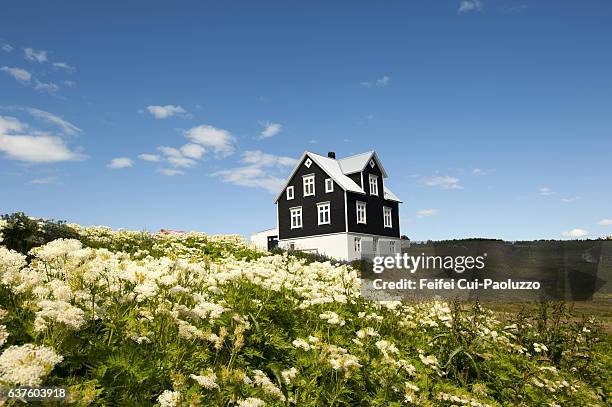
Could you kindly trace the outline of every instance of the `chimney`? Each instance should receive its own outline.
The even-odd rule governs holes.
[[[330,151],[329,153],[328,151],[328,157],[333,159],[337,159],[336,158],[335,152]]]

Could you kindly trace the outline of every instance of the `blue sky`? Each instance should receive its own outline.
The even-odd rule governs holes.
[[[345,1],[226,1],[170,2],[166,1],[96,2],[3,1],[0,29],[0,213],[17,211],[84,224],[155,230],[163,228],[244,234],[274,226],[276,219],[272,190],[290,173],[292,161],[306,149],[323,154],[334,150],[339,157],[376,149],[389,174],[388,185],[404,201],[400,210],[402,233],[415,240],[472,237],[515,239],[597,237],[612,234],[612,55],[610,51],[612,4],[607,1]]]

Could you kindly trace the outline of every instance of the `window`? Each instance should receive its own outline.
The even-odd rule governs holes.
[[[315,187],[314,182],[315,178],[314,174],[309,174],[311,175],[305,175],[303,178],[303,188],[304,196],[310,196],[315,195]]]
[[[361,251],[361,238],[359,237],[355,237],[354,240],[354,249],[356,253],[360,253]]]
[[[389,243],[389,247],[390,253],[395,253],[395,243],[397,242],[393,241],[390,241]]]
[[[378,195],[378,178],[376,175],[370,174],[369,177],[370,194],[373,195]]]
[[[366,204],[365,202],[357,201],[356,205],[357,211],[356,209],[357,215],[357,223],[367,224],[366,223]]]
[[[292,229],[301,228],[302,226],[302,207],[293,207],[295,208],[290,208],[291,228]]]
[[[291,200],[294,199],[294,187],[292,186],[288,186],[286,192],[286,198],[287,200]]]
[[[392,209],[388,207],[383,207],[384,227],[387,228],[392,228]]]
[[[310,167],[312,163],[311,159],[309,158],[305,161],[304,165],[308,168],[310,168]]]
[[[372,158],[369,162],[370,167],[373,168],[374,168],[375,164],[375,162]]]
[[[295,243],[290,243],[289,245],[289,249],[290,251],[294,251],[295,249]]]
[[[325,191],[326,193],[330,193],[333,192],[334,186],[333,180],[331,178],[327,178],[325,181]]]
[[[317,204],[318,220],[318,225],[330,224],[330,202],[326,202]]]
[[[373,249],[374,253],[377,253],[378,251],[378,238],[373,238]]]

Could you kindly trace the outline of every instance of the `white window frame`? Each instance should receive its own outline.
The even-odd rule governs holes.
[[[326,178],[325,181],[325,191],[326,193],[330,193],[333,192],[334,188],[334,183],[332,178]]]
[[[302,214],[302,208],[303,207],[299,206],[297,207],[293,207],[289,209],[290,211],[290,223],[291,229],[298,229],[303,227]],[[295,224],[294,222],[294,217],[296,220]]]
[[[331,224],[331,206],[329,201],[325,202],[317,203],[317,213],[318,225],[324,225]]]
[[[392,208],[388,207],[383,207],[383,219],[384,227],[387,228],[392,228]]]
[[[294,198],[294,186],[288,186],[286,192],[286,199],[289,200],[293,200]]]
[[[358,224],[367,224],[367,207],[366,202],[358,201],[356,203],[356,219]],[[363,217],[361,220],[360,213],[360,207],[364,208],[363,209]]]
[[[369,164],[371,168],[374,168],[375,164],[375,163],[374,159],[370,159]]]
[[[309,158],[305,161],[304,165],[308,168],[310,168],[310,167],[312,164],[312,162],[310,158]]]
[[[378,196],[378,176],[377,176],[373,174],[369,174],[369,183],[370,195],[374,195]]]
[[[361,253],[361,237],[354,237],[354,247],[355,253]]]
[[[313,174],[308,174],[303,176],[303,195],[304,197],[309,196],[314,196],[315,194],[315,175]],[[309,193],[307,193],[307,186],[311,186],[313,190]]]

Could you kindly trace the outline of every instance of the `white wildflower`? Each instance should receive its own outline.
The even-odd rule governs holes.
[[[6,326],[4,325],[0,325],[0,347],[1,347],[6,343],[9,336],[10,335],[6,329]]]
[[[213,370],[209,368],[206,375],[197,375],[191,374],[190,377],[194,380],[201,386],[209,390],[219,389],[219,385],[217,383],[217,378],[216,374],[212,371]]]
[[[9,346],[0,356],[0,382],[8,383],[12,385],[31,386],[40,386],[44,377],[48,375],[58,363],[62,361],[63,357],[56,354],[53,349],[45,346],[38,346],[31,344],[27,344],[20,346]]]
[[[306,351],[309,351],[311,348],[310,344],[306,341],[304,339],[298,338],[292,342],[293,346],[299,349],[302,349]]]
[[[254,370],[253,373],[254,375],[253,380],[255,384],[260,386],[265,392],[277,398],[282,401],[285,401],[285,397],[282,392],[268,377],[263,371],[259,370]]]
[[[286,385],[289,385],[293,379],[297,376],[298,370],[294,367],[292,367],[292,368],[284,370],[281,372],[281,376],[283,381]]]
[[[37,303],[40,308],[41,308],[36,314],[34,325],[36,332],[40,332],[46,329],[49,321],[63,324],[69,328],[77,331],[85,322],[85,314],[83,310],[64,301],[58,301],[44,300]]]
[[[178,391],[165,390],[157,399],[157,401],[161,407],[176,407],[180,401],[181,395]]]
[[[256,398],[251,397],[246,399],[237,401],[237,407],[261,407],[266,405],[266,404],[263,400]]]

